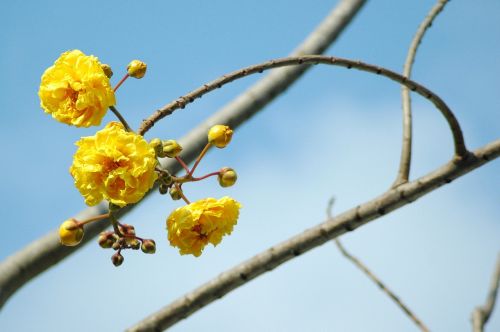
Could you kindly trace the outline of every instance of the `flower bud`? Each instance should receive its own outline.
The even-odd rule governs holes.
[[[149,254],[154,254],[156,250],[156,245],[154,240],[149,239],[145,239],[142,244],[141,249],[144,253]]]
[[[101,64],[101,67],[103,71],[108,78],[111,78],[113,76],[113,72],[111,68],[108,64]]]
[[[117,250],[121,248],[121,242],[119,241],[117,241],[113,243],[111,248],[114,250]]]
[[[167,193],[169,188],[169,186],[164,183],[160,183],[159,187],[159,191],[161,195],[163,195]]]
[[[123,263],[124,259],[124,258],[121,254],[117,252],[118,253],[113,254],[111,258],[113,265],[117,267],[121,265]]]
[[[225,167],[219,171],[218,177],[218,181],[221,187],[228,187],[233,186],[237,179],[237,175],[233,168]]]
[[[208,139],[209,143],[219,148],[223,148],[227,146],[230,142],[233,134],[233,132],[228,126],[222,125],[216,125],[211,127],[208,133]]]
[[[147,66],[145,63],[139,60],[133,60],[128,64],[127,69],[128,75],[135,78],[140,79],[144,76],[146,72]]]
[[[165,184],[167,187],[168,190],[168,186],[172,184],[173,180],[171,174],[167,171],[163,171],[159,173],[159,179],[160,183]]]
[[[181,190],[176,187],[172,187],[171,189],[170,187],[170,198],[171,196],[174,201],[177,201],[182,198],[181,191]]]
[[[108,249],[106,248],[111,248],[116,241],[117,240],[113,237],[113,233],[111,232],[103,232],[101,233],[100,234],[98,240],[99,245],[103,248]]]
[[[141,244],[139,240],[135,238],[127,238],[126,242],[130,247],[130,248],[134,250],[138,250],[141,246]]]
[[[125,224],[121,224],[117,226],[119,227],[118,228],[122,234],[129,235],[135,235],[135,229],[133,225]]]
[[[174,186],[170,188],[170,195],[173,200],[178,200],[182,198],[181,193],[181,191],[176,187]]]
[[[182,150],[182,148],[178,143],[176,140],[168,140],[163,142],[163,149],[164,155],[170,158],[174,158],[178,156]]]
[[[59,229],[60,243],[66,246],[74,246],[78,245],[81,241],[84,235],[84,231],[83,226],[79,226],[77,221],[74,219],[68,219],[61,224]]]
[[[163,146],[162,141],[158,138],[154,138],[149,142],[150,146],[154,148],[156,156],[161,158],[165,157],[163,150]]]

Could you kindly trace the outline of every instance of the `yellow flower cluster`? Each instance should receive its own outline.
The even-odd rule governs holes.
[[[231,233],[237,221],[241,204],[227,196],[220,199],[210,198],[203,199],[182,207],[178,208],[171,213],[167,220],[168,239],[171,245],[179,248],[180,254],[191,254],[197,257],[200,256],[205,246],[210,243],[215,246],[221,242],[223,236]]]
[[[93,56],[88,56],[78,50],[73,50],[64,53],[55,61],[54,65],[48,68],[42,76],[40,88],[38,92],[43,110],[51,115],[60,122],[79,127],[87,127],[100,124],[109,106],[115,105],[115,96],[110,84],[109,80],[97,58]]]
[[[75,181],[75,185],[84,197],[87,204],[91,206],[98,204],[102,199],[106,199],[112,203],[121,207],[131,203],[137,203],[153,185],[157,177],[155,169],[157,162],[154,150],[142,136],[126,131],[121,123],[111,121],[105,128],[97,132],[95,136],[84,137],[75,144],[79,147],[74,156],[70,172]]]

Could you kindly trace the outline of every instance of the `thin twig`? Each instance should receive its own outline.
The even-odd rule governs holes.
[[[115,106],[110,106],[109,108],[115,115],[123,125],[127,131],[132,132],[134,132],[133,131],[126,121],[124,117],[121,114],[116,108]]]
[[[184,148],[183,157],[185,161],[190,162],[194,160],[206,143],[206,134],[209,128],[215,124],[226,124],[235,129],[262,109],[295,82],[310,66],[299,66],[279,69],[273,71],[250,87],[222,109],[206,120],[180,140],[181,144]],[[69,256],[81,248],[109,226],[109,219],[89,224],[86,229],[82,244],[76,247],[65,247],[60,245],[58,231],[54,230],[15,253],[0,263],[0,309],[11,295],[32,279]],[[294,51],[292,55],[323,53],[349,24],[367,0],[341,0],[322,22]],[[107,203],[102,203],[97,206],[85,209],[76,218],[86,218],[106,212],[108,207]],[[171,174],[176,174],[181,168],[179,164],[171,159],[162,159],[162,167],[169,170]],[[138,205],[128,206],[118,211],[121,217]],[[147,195],[155,191],[157,185]]]
[[[472,314],[472,323],[474,332],[482,332],[485,325],[490,317],[496,302],[500,280],[500,252],[497,257],[496,265],[491,281],[490,286],[485,304],[481,306],[475,308]]]
[[[402,147],[399,170],[393,186],[396,186],[407,182],[409,178],[411,160],[412,140],[412,125],[411,104],[410,91],[407,86],[402,86],[402,97],[403,119],[403,134]],[[449,0],[438,0],[438,1],[429,12],[418,28],[409,48],[403,70],[403,76],[410,78],[413,64],[415,59],[416,53],[419,46],[427,29],[431,27],[433,21],[442,10],[448,1]]]
[[[340,239],[334,239],[335,243],[337,247],[343,255],[355,265],[370,279],[388,296],[392,299],[397,306],[399,306],[402,311],[419,327],[421,331],[428,332],[429,330],[421,320],[401,301],[397,295],[396,295],[378,278],[357,258],[348,253],[339,240]]]
[[[152,314],[128,330],[130,331],[155,331],[164,330],[249,281],[312,249],[361,226],[417,199],[435,189],[500,156],[500,139],[472,152],[470,157],[459,163],[453,160],[434,171],[418,179],[389,190],[373,200],[360,205],[303,232],[287,240],[220,274],[220,275],[174,301],[167,306]]]
[[[357,258],[350,254],[341,243],[337,237],[334,241],[337,247],[344,257],[345,257],[349,260],[355,265],[385,293],[389,296],[412,321],[419,327],[421,331],[428,332],[429,330],[421,320],[401,301],[397,295],[393,292],[377,277]],[[333,219],[332,209],[335,201],[333,196],[329,201],[327,205],[327,217],[329,220]]]
[[[460,126],[453,113],[442,99],[430,90],[416,82],[388,69],[354,60],[320,55],[304,55],[304,56],[280,58],[244,68],[223,76],[195,90],[171,103],[161,110],[156,111],[148,119],[144,120],[139,130],[139,134],[143,135],[158,121],[170,114],[176,109],[185,107],[185,105],[213,90],[240,78],[274,68],[289,66],[294,66],[308,64],[324,64],[356,69],[388,78],[405,86],[431,101],[442,114],[445,118],[451,130],[453,137],[455,149],[455,156],[459,159],[466,158],[468,153]]]

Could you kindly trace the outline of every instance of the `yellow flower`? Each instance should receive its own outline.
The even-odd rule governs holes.
[[[179,248],[180,254],[191,254],[197,257],[200,256],[205,246],[210,243],[215,246],[221,242],[223,236],[231,234],[233,227],[237,221],[241,204],[229,197],[226,196],[218,200],[214,198],[208,198],[197,201],[185,206],[178,208],[171,213],[167,220],[168,239],[171,245]]]
[[[108,107],[115,104],[115,96],[110,84],[109,80],[97,58],[93,56],[88,56],[78,50],[64,52],[55,62],[54,65],[48,68],[42,76],[40,88],[38,93],[41,101],[40,105],[44,111],[60,122],[79,127],[88,127],[94,125],[100,125],[102,119],[106,113]]]
[[[69,170],[75,181],[75,185],[85,199],[86,204],[92,206],[98,204],[103,198],[116,205],[122,207],[130,203],[137,203],[153,185],[157,177],[155,167],[157,163],[154,150],[143,137],[134,133],[125,131],[123,125],[117,122],[110,122],[105,128],[97,132],[96,135],[82,138],[75,144],[79,147],[73,158],[73,163]]]
[[[223,148],[227,146],[230,142],[232,138],[233,132],[228,126],[224,125],[213,125],[209,130],[208,135],[208,139],[209,143],[217,147],[218,148]]]

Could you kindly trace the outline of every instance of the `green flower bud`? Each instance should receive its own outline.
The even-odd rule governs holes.
[[[113,72],[111,68],[108,64],[101,64],[101,69],[102,67],[103,71],[108,78],[111,78],[113,76]]]
[[[158,138],[153,138],[149,143],[150,146],[154,148],[156,156],[161,158],[165,157],[163,150],[163,146],[162,141]]]
[[[170,195],[173,200],[178,200],[182,198],[181,193],[181,191],[176,187],[174,186],[170,188]]]
[[[228,187],[233,186],[237,179],[237,175],[233,168],[225,167],[219,171],[218,180],[220,186],[224,187]]]
[[[160,194],[164,195],[165,194],[168,192],[169,186],[164,183],[161,183],[159,186],[159,190]]]
[[[163,141],[163,149],[164,155],[170,158],[174,158],[178,156],[182,150],[182,148],[178,143],[176,140],[166,140],[168,141]]]

